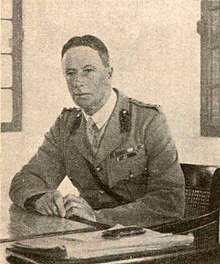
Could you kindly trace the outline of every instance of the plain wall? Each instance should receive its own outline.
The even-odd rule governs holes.
[[[114,0],[94,0],[90,1],[82,0],[23,0],[23,27],[24,31],[23,54],[23,127],[22,132],[2,134],[2,195],[7,195],[10,182],[13,176],[31,157],[36,151],[43,138],[44,134],[52,124],[64,106],[72,106],[73,104],[67,90],[60,63],[60,52],[63,44],[70,38],[75,35],[93,34],[101,38],[109,49],[112,64],[114,68],[113,85],[128,95],[146,102],[161,104],[169,122],[178,149],[181,162],[216,165],[220,165],[220,138],[205,138],[200,136],[200,37],[196,30],[196,24],[200,17],[200,1],[196,0],[156,0],[142,1]]]

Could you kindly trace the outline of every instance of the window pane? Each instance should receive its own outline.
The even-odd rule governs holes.
[[[12,91],[8,89],[1,89],[1,122],[11,122],[12,120]]]
[[[4,53],[11,53],[12,51],[12,22],[10,21],[3,21],[5,20],[1,21],[1,52]]]
[[[7,18],[11,19],[12,17],[12,0],[1,0],[1,17],[3,18]]]
[[[1,86],[4,87],[11,87],[12,85],[12,57],[9,55],[2,55],[1,58],[1,65],[2,63],[1,67],[2,71],[1,82]]]

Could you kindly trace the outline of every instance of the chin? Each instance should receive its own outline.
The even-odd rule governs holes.
[[[90,101],[82,100],[77,100],[79,101],[74,101],[76,105],[80,107],[80,108],[84,110],[84,109],[88,109],[92,108],[92,104],[93,105]]]
[[[88,99],[90,98],[81,98],[77,97],[79,98],[73,97],[72,98],[74,102],[77,106],[82,107],[85,105],[90,105],[91,103],[92,102]]]

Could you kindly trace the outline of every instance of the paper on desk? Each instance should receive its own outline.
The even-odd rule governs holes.
[[[134,252],[139,252],[149,250],[156,250],[179,246],[186,246],[192,243],[194,238],[192,234],[184,235],[180,235],[164,234],[147,229],[146,228],[146,232],[147,233],[135,236],[125,237],[114,239],[106,239],[101,236],[102,231],[93,232],[85,233],[70,235],[63,237],[67,249],[67,253],[70,258],[78,258],[82,259],[86,258],[104,256],[119,254]],[[73,239],[73,241],[70,240]]]
[[[124,237],[113,239],[106,239],[102,237],[102,231],[90,232],[74,234],[71,234],[63,236],[28,240],[20,242],[20,246],[27,244],[29,249],[32,248],[33,250],[32,254],[38,254],[39,256],[39,248],[43,249],[48,250],[54,247],[65,247],[67,252],[67,259],[85,259],[110,256],[135,252],[142,252],[158,250],[179,246],[185,246],[190,245],[193,241],[193,234],[184,235],[180,235],[164,234],[147,229],[146,228],[146,233],[139,235],[134,236]],[[37,249],[38,252],[34,253]],[[119,226],[115,227],[119,229]]]

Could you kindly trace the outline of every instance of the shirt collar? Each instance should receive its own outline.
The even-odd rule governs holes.
[[[89,117],[93,117],[92,118],[96,124],[99,130],[106,122],[107,122],[110,117],[111,113],[112,113],[116,103],[117,99],[116,93],[113,91],[111,91],[111,94],[108,100],[104,106],[98,111],[95,114],[91,116],[88,115],[82,110],[86,120],[87,121]]]

